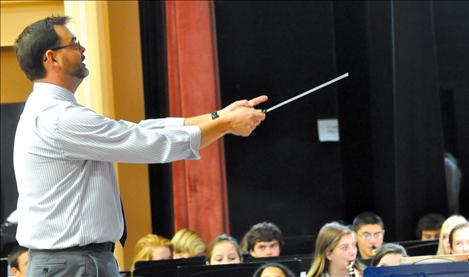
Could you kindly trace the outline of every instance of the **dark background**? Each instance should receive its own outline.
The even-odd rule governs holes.
[[[252,224],[265,220],[276,222],[286,235],[315,234],[326,221],[343,220],[350,224],[355,215],[363,211],[373,211],[382,216],[386,224],[386,240],[413,239],[418,218],[429,211],[448,215],[442,156],[445,146],[458,160],[464,176],[468,174],[469,150],[469,101],[468,97],[469,55],[469,2],[393,1],[291,1],[251,2],[216,1],[215,5],[222,101],[224,106],[238,98],[249,98],[263,93],[269,94],[271,106],[347,71],[351,76],[330,87],[270,113],[261,127],[247,140],[230,137],[225,138],[231,230],[233,235],[240,238]],[[317,140],[317,121],[321,118],[339,118],[341,143],[322,143]],[[461,187],[461,213],[468,215],[468,181],[466,177]]]
[[[333,220],[343,220],[350,223],[355,215],[366,210],[376,212],[384,218],[387,241],[413,239],[417,219],[427,212],[438,212],[448,216],[442,157],[444,148],[455,156],[463,174],[460,213],[469,217],[469,25],[469,2],[465,1],[270,1],[216,1],[214,5],[218,45],[221,97],[223,106],[237,99],[266,94],[270,97],[268,107],[346,72],[350,72],[350,77],[268,114],[265,122],[249,138],[225,137],[225,147],[231,234],[240,239],[252,224],[266,220],[277,223],[286,236],[315,234],[324,223]],[[164,20],[164,2],[140,1],[146,117],[168,116]],[[19,104],[1,104],[1,221],[15,208],[17,196],[12,164],[12,149],[15,126],[23,106]],[[150,173],[153,225],[153,232],[170,237],[172,233],[171,173],[169,165],[150,165]],[[318,142],[317,119],[334,118],[339,120],[340,142]]]

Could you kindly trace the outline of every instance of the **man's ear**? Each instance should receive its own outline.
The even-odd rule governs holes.
[[[54,56],[54,52],[51,50],[47,50],[45,54],[44,55],[43,62],[52,61],[56,61]]]

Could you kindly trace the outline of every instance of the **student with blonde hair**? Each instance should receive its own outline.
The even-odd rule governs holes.
[[[207,247],[205,242],[201,236],[196,232],[192,230],[188,229],[181,229],[175,234],[171,240],[171,243],[173,247],[173,258],[175,259],[182,258],[186,258],[204,255]]]
[[[353,230],[337,222],[332,222],[324,225],[321,229],[317,237],[315,250],[313,258],[313,263],[307,277],[331,277],[342,276],[347,277],[351,275],[356,276],[362,276],[363,266],[357,262],[357,243],[356,236]]]
[[[439,255],[447,255],[451,254],[450,250],[449,239],[449,235],[454,226],[458,225],[458,224],[467,222],[466,218],[460,215],[453,215],[446,219],[443,224],[441,228],[439,242],[438,249],[436,254]]]
[[[467,223],[462,223],[455,226],[450,233],[449,237],[449,241],[450,249],[451,254],[469,254],[469,222],[465,222]]]
[[[139,261],[162,260],[172,259],[172,246],[170,242],[167,238],[153,234],[147,234],[138,240],[135,247],[134,254],[134,260],[132,266],[132,272],[134,269],[135,263]]]

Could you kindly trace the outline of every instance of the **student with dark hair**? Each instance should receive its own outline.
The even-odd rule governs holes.
[[[18,202],[18,228],[16,237],[20,245],[30,248],[29,275],[40,276],[52,270],[56,276],[98,275],[103,276],[119,276],[119,270],[113,254],[114,244],[117,240],[125,241],[126,235],[119,191],[113,162],[138,163],[168,163],[174,161],[200,158],[200,150],[226,135],[249,136],[265,118],[265,113],[253,107],[268,100],[265,95],[249,100],[240,100],[218,111],[188,118],[147,119],[137,123],[107,118],[78,103],[75,93],[82,82],[90,73],[84,62],[86,49],[66,26],[69,16],[46,17],[26,27],[16,41],[16,54],[21,68],[33,84],[33,90],[27,100],[16,130],[13,160],[19,195]],[[52,256],[64,263],[50,264],[45,261]]]
[[[253,277],[295,277],[295,274],[287,267],[281,264],[277,263],[268,263],[259,267],[253,275]]]
[[[400,265],[400,261],[402,257],[408,257],[406,250],[401,245],[392,243],[384,243],[381,247],[377,249],[376,253],[371,262],[370,266],[395,266]]]
[[[207,248],[206,260],[206,264],[212,265],[223,264],[230,264],[241,263],[243,260],[243,258],[240,247],[236,240],[232,237],[225,234],[222,234],[216,238],[211,242]]]
[[[439,238],[440,230],[442,225],[445,220],[445,219],[442,215],[434,213],[430,213],[423,216],[419,219],[416,234],[417,232],[417,239],[424,241],[427,240],[438,240]]]
[[[17,277],[26,277],[28,260],[28,250],[27,248],[19,247],[15,247],[12,252],[8,255],[8,262],[12,276]]]
[[[244,251],[248,252],[253,258],[270,257],[279,256],[282,248],[284,244],[283,236],[281,231],[274,223],[268,222],[262,222],[252,226],[250,230],[244,235],[243,241]]]
[[[353,228],[357,235],[358,248],[359,252],[359,260],[366,265],[369,265],[376,249],[380,247],[383,243],[385,230],[384,229],[384,224],[381,218],[377,215],[373,213],[369,212],[363,212],[355,217],[352,224]]]

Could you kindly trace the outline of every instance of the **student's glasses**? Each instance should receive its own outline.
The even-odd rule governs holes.
[[[366,240],[370,240],[373,236],[373,238],[378,239],[382,238],[383,234],[382,230],[381,232],[377,232],[373,233],[365,232],[359,235],[360,236],[364,239]]]

